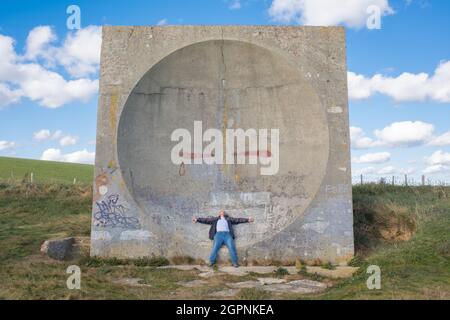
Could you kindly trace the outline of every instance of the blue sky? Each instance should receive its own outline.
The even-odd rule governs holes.
[[[1,0],[0,13],[0,156],[8,156],[65,161],[91,162],[95,151],[98,66],[98,52],[100,25],[229,24],[262,25],[272,24],[307,25],[345,25],[347,30],[347,48],[349,79],[350,113],[352,138],[353,175],[363,173],[370,178],[400,176],[406,173],[417,180],[424,172],[429,179],[450,181],[450,40],[450,1],[427,0],[267,0],[125,1],[15,1]],[[81,8],[81,30],[68,30],[66,8],[74,3]],[[374,4],[382,11],[381,29],[369,30],[365,25],[368,15],[365,8]]]

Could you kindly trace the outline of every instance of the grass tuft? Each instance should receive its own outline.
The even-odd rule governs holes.
[[[285,276],[288,275],[289,275],[289,273],[287,269],[282,267],[278,267],[274,272],[274,274],[276,277],[280,277],[280,278]]]
[[[270,294],[267,292],[261,289],[255,288],[242,288],[237,295],[237,298],[241,300],[266,300],[270,299]]]

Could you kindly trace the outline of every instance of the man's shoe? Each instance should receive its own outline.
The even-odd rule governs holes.
[[[236,263],[232,264],[233,267],[238,268],[239,266],[239,264],[234,264]]]
[[[209,263],[208,266],[209,267],[213,268],[215,264],[216,263]]]

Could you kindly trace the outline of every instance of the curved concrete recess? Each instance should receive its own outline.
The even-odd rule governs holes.
[[[318,192],[327,169],[329,150],[329,131],[326,111],[314,89],[296,65],[270,50],[247,42],[230,40],[212,40],[193,44],[171,53],[150,69],[140,80],[129,95],[121,114],[117,137],[117,150],[120,169],[127,188],[142,212],[140,219],[143,229],[149,228],[146,224],[158,223],[162,231],[158,242],[167,248],[161,251],[166,253],[171,251],[170,247],[183,247],[184,255],[199,256],[196,249],[200,243],[208,245],[207,229],[191,223],[191,217],[214,215],[222,208],[235,217],[255,217],[255,224],[237,226],[237,246],[242,248],[271,238],[302,216]],[[195,121],[202,121],[203,132],[210,128],[221,129],[280,129],[279,172],[272,176],[260,176],[260,165],[239,164],[221,165],[194,164],[176,165],[171,162],[171,150],[177,144],[170,139],[173,130],[181,128],[187,129],[193,135]],[[174,245],[175,241],[182,241],[183,245]]]

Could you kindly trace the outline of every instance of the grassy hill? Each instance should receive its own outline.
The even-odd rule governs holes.
[[[7,181],[21,181],[24,179],[28,181],[32,178],[30,176],[33,172],[33,180],[37,183],[61,183],[65,184],[73,182],[75,178],[78,183],[91,183],[93,179],[93,172],[94,168],[92,165],[45,161],[26,159],[16,158],[0,157],[0,180]]]
[[[38,252],[43,240],[55,237],[76,236],[89,237],[91,216],[92,190],[91,185],[9,183],[0,181],[0,299],[207,299],[212,292],[225,288],[227,283],[254,280],[259,276],[255,275],[240,277],[228,275],[209,278],[206,285],[193,288],[182,287],[177,282],[198,279],[198,271],[184,271],[154,268],[162,260],[129,262],[115,259],[103,260],[89,258],[87,251],[69,261],[61,262],[51,260]],[[263,293],[255,289],[244,289],[235,297],[242,299],[442,299],[450,299],[450,187],[406,187],[374,185],[354,186],[354,225],[357,254],[351,264],[361,267],[352,278],[344,280],[325,280],[333,285],[324,293],[317,295],[285,294],[279,295]],[[81,290],[66,290],[66,267],[76,264],[82,268],[82,281]],[[369,290],[366,285],[367,275],[366,271],[369,264],[381,267],[381,290]],[[144,286],[133,286],[117,283],[118,278],[142,278]],[[284,277],[309,278],[320,281],[317,275],[298,274]]]

